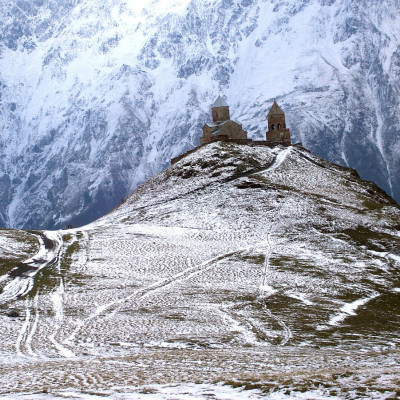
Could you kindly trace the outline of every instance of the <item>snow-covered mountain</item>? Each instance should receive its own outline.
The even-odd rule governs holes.
[[[117,209],[90,225],[77,229],[47,232],[0,230],[0,397],[7,399],[115,398],[128,399],[362,399],[395,399],[400,391],[399,374],[400,322],[398,312],[400,293],[400,208],[374,184],[361,181],[355,172],[320,159],[298,146],[274,149],[216,143],[201,148],[142,185]]]
[[[23,227],[50,227],[86,223],[106,213],[138,185],[167,166],[171,158],[199,144],[202,124],[209,119],[209,107],[219,92],[227,97],[233,118],[239,120],[253,138],[262,138],[267,128],[266,116],[273,99],[277,99],[286,113],[294,142],[300,141],[316,154],[338,163],[356,168],[362,177],[376,182],[396,199],[400,200],[400,79],[400,8],[398,0],[362,0],[355,2],[344,0],[156,0],[129,1],[117,0],[67,0],[54,2],[49,0],[12,0],[0,3],[0,226]]]

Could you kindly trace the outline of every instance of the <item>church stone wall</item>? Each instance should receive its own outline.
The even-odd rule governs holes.
[[[247,139],[247,132],[246,132],[242,129],[242,125],[239,124],[233,121],[228,121],[222,125],[218,132],[219,135],[225,135],[230,139]]]
[[[285,146],[290,146],[291,144],[291,140],[290,131],[287,129],[282,129],[280,130],[271,130],[267,132],[266,137],[267,142],[273,144],[281,144]]]
[[[212,108],[212,116],[213,122],[217,122],[226,121],[230,120],[230,116],[229,107],[215,107],[217,108]]]
[[[285,130],[286,128],[285,116],[283,115],[270,115],[268,118],[268,127],[269,131],[276,130]]]

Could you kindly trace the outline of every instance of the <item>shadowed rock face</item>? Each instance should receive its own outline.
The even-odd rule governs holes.
[[[171,9],[166,1],[150,8],[108,0],[100,4],[95,1],[55,1],[3,1],[0,8],[0,84],[0,226],[27,227],[55,227],[84,224],[97,218],[115,206],[139,184],[163,169],[172,158],[198,145],[202,127],[208,119],[209,106],[219,91],[228,98],[234,120],[240,120],[250,139],[264,139],[267,128],[267,113],[275,98],[284,110],[293,142],[300,141],[317,155],[356,169],[364,179],[373,180],[395,199],[400,200],[400,155],[399,84],[400,62],[398,1],[374,1],[351,3],[345,0],[329,1],[222,1],[181,0]]]

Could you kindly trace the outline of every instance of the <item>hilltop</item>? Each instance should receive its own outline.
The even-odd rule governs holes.
[[[318,158],[300,146],[267,148],[217,142],[199,148],[142,185],[111,213],[82,228],[55,232],[27,232],[31,245],[21,235],[19,245],[14,239],[19,231],[0,231],[3,239],[3,261],[18,251],[30,258],[28,271],[9,266],[3,268],[0,318],[2,371],[0,394],[23,393],[53,390],[53,396],[67,389],[74,393],[108,394],[122,391],[140,393],[147,399],[175,390],[179,393],[214,393],[217,399],[226,388],[229,398],[260,398],[271,392],[278,398],[300,398],[302,391],[314,398],[387,398],[398,395],[400,324],[398,313],[400,290],[400,211],[395,202],[374,184],[360,179],[355,171]],[[245,386],[249,392],[216,385]]]

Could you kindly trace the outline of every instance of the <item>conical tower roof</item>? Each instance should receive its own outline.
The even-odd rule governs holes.
[[[284,115],[284,113],[275,100],[268,114],[268,116],[273,115]]]
[[[221,96],[218,96],[218,97],[212,105],[211,108],[225,107],[229,107],[227,103],[225,101]]]

